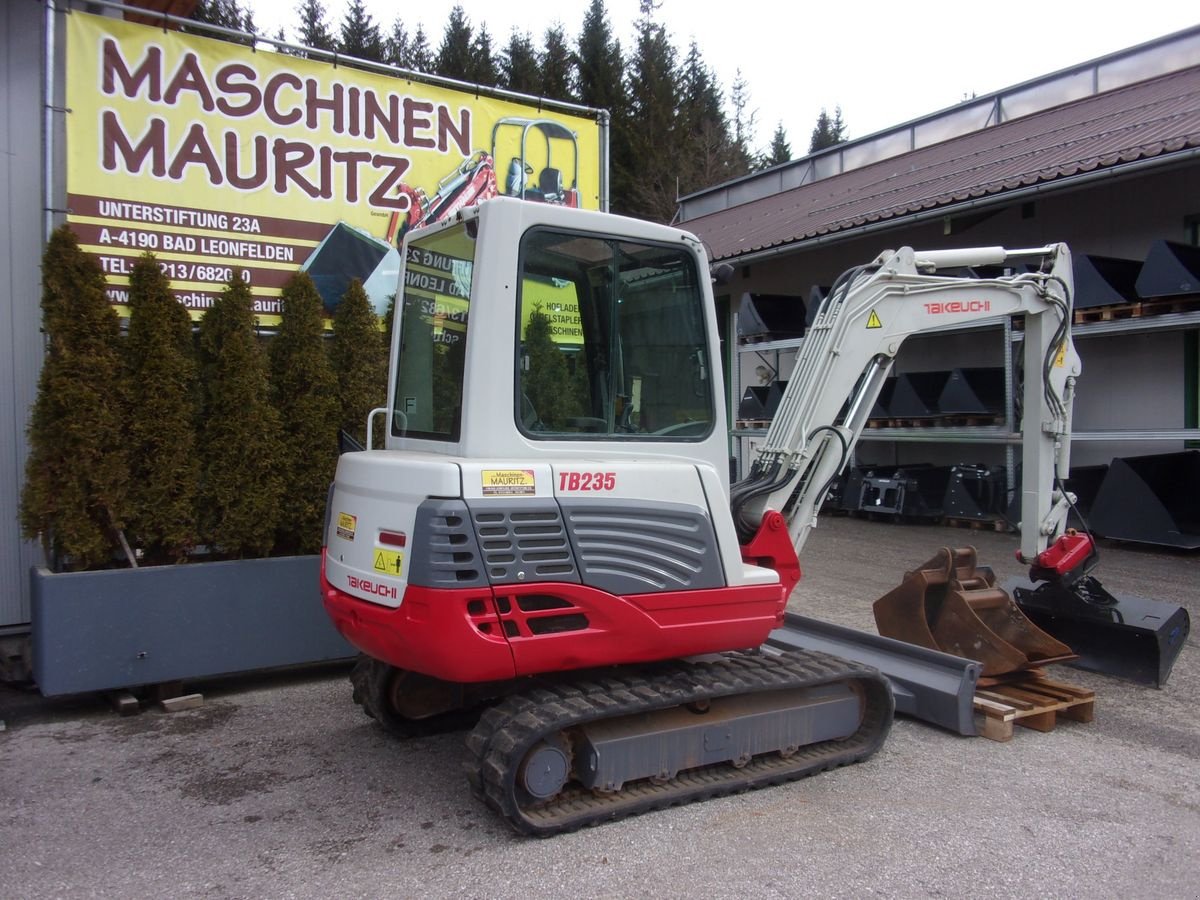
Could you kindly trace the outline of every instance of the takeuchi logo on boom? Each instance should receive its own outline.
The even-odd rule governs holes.
[[[284,66],[270,72],[240,60],[206,64],[196,52],[186,51],[172,63],[159,45],[149,44],[133,58],[127,57],[120,42],[106,35],[101,44],[99,77],[102,96],[148,104],[151,114],[137,119],[112,107],[99,110],[99,162],[104,171],[179,181],[198,172],[210,186],[246,191],[268,190],[280,196],[296,189],[313,199],[356,203],[363,199],[372,207],[403,211],[409,208],[410,196],[397,190],[412,160],[396,153],[396,148],[465,157],[471,153],[471,109],[410,95],[306,77]],[[336,144],[312,140],[323,133],[337,138]],[[288,59],[282,55],[262,53],[271,62]]]
[[[968,300],[964,301],[954,300],[956,301],[932,302],[924,302],[924,308],[927,313],[934,315],[961,313],[990,312],[991,305],[989,300]]]

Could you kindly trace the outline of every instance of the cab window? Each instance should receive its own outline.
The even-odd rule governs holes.
[[[403,294],[397,310],[400,343],[391,424],[392,436],[451,441],[460,440],[466,348],[475,243],[464,224],[410,242],[405,261]]]
[[[694,256],[680,247],[617,240],[536,227],[523,238],[520,259],[516,415],[519,428],[534,439],[610,439],[702,440],[713,428],[713,402],[700,275]]]

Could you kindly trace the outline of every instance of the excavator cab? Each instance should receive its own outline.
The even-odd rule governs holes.
[[[666,226],[500,197],[405,236],[403,294],[397,304],[385,449],[342,455],[330,503],[331,523],[344,514],[354,529],[327,529],[326,572],[334,620],[351,642],[378,659],[447,681],[474,682],[598,665],[646,661],[760,645],[780,620],[787,595],[776,571],[744,563],[728,511],[727,433],[707,258],[700,243]],[[397,624],[387,627],[368,621],[391,611]],[[423,603],[431,613],[412,620]]]
[[[385,449],[342,454],[330,494],[322,570],[322,600],[338,631],[365,654],[352,677],[357,700],[392,733],[409,734],[483,702],[492,705],[469,737],[471,787],[522,832],[547,834],[646,809],[791,779],[866,757],[882,743],[891,721],[893,699],[881,675],[859,665],[799,651],[773,656],[752,653],[782,621],[790,586],[777,569],[744,560],[728,507],[727,437],[715,313],[706,253],[696,238],[666,226],[545,203],[499,197],[404,236],[402,294],[397,300]]]

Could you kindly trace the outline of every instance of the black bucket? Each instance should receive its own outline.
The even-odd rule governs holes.
[[[1165,684],[1190,632],[1190,616],[1185,608],[1169,603],[1132,596],[1110,594],[1092,577],[1086,576],[1070,588],[1054,581],[1035,586],[1026,579],[1011,580],[1005,586],[1022,612],[1040,628],[1069,646],[1080,658],[1070,664],[1080,668],[1159,687]]]
[[[766,406],[768,391],[767,386],[748,386],[745,391],[739,405],[737,418],[743,420],[766,420]]]
[[[1089,520],[1093,532],[1111,539],[1190,549],[1200,548],[1200,464],[1200,451],[1184,451],[1167,454],[1113,459],[1091,505]]]
[[[1141,298],[1167,297],[1200,293],[1200,248],[1159,239],[1152,244],[1136,281],[1136,291]]]
[[[890,407],[891,398],[895,390],[897,380],[896,376],[889,376],[884,381],[875,403],[869,415],[869,419],[885,420],[891,417]]]
[[[767,393],[764,402],[764,411],[766,419],[772,419],[775,415],[782,400],[788,384],[787,380],[773,380],[767,386]]]
[[[742,296],[738,311],[738,332],[740,337],[778,340],[802,337],[805,331],[806,306],[803,298],[796,296],[757,294],[746,293]]]
[[[960,416],[985,416],[992,417],[1004,415],[1004,369],[997,367],[981,368],[958,368],[951,370],[943,386],[937,402],[937,410],[941,415]]]
[[[1139,298],[1136,285],[1142,266],[1142,261],[1092,255],[1077,255],[1073,257],[1074,293],[1073,305],[1075,309],[1128,304],[1136,302]]]
[[[898,375],[888,406],[890,417],[902,419],[935,417],[940,414],[939,399],[950,375],[948,371],[902,373]]]

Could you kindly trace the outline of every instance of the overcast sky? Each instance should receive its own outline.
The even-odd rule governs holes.
[[[850,137],[859,137],[952,105],[974,94],[984,94],[1200,23],[1196,6],[1174,0],[1106,2],[1102,0],[1005,0],[999,4],[958,0],[910,0],[901,3],[864,0],[814,3],[753,0],[719,3],[708,0],[662,0],[656,14],[682,56],[694,38],[709,66],[715,71],[726,97],[739,69],[750,87],[750,108],[756,112],[755,152],[767,146],[778,123],[783,123],[795,157],[804,154],[818,112],[840,106]],[[531,32],[537,45],[549,24],[561,22],[573,46],[589,4],[588,0],[520,0],[507,2],[459,0],[473,29],[486,24],[496,50],[502,49],[514,29]],[[455,0],[366,0],[366,7],[386,35],[401,14],[411,34],[420,22],[435,51]],[[281,25],[292,40],[299,0],[242,0],[254,12],[257,31],[273,36]],[[610,24],[624,51],[632,47],[639,0],[606,0]],[[345,10],[346,0],[325,0],[327,18],[336,34]]]

